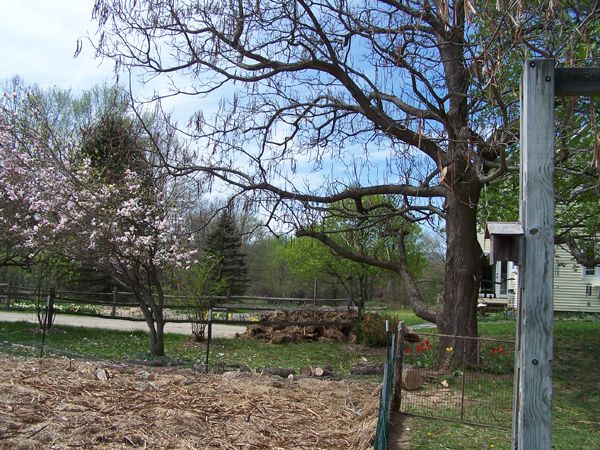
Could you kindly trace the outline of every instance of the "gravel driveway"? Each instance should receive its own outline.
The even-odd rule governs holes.
[[[84,327],[131,331],[139,330],[146,331],[147,327],[146,323],[142,321],[138,322],[128,320],[108,319],[94,317],[78,316],[62,314],[57,314],[54,323],[58,325],[64,325]],[[30,312],[14,312],[0,311],[0,321],[16,322],[23,321],[37,323],[37,318],[36,313]],[[213,337],[234,337],[236,333],[242,333],[246,331],[246,327],[242,326],[230,325],[212,324],[212,333]],[[164,328],[165,333],[169,333],[191,335],[191,325],[188,323],[167,323]]]

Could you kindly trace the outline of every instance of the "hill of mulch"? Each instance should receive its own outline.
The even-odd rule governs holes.
[[[260,323],[248,326],[246,332],[237,336],[243,338],[256,339],[276,344],[305,341],[334,342],[341,342],[356,343],[356,329],[357,313],[353,311],[276,311],[261,315]]]
[[[0,449],[49,448],[179,448],[262,449],[369,449],[376,426],[378,393],[372,384],[352,381],[326,381],[310,379],[295,381],[251,373],[228,372],[222,375],[205,375],[183,368],[156,368],[59,359],[23,359],[0,354]]]

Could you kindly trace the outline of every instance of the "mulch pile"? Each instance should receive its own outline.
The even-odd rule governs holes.
[[[355,343],[356,339],[355,333],[356,329],[357,313],[350,311],[277,311],[261,315],[260,322],[273,322],[272,324],[262,323],[248,326],[246,332],[238,335],[238,337],[255,339],[270,342],[275,344],[304,341],[339,342]],[[295,326],[294,323],[315,323],[314,325],[305,325]],[[328,325],[320,325],[316,323],[323,323]]]
[[[183,368],[153,368],[61,359],[25,359],[0,355],[0,449],[44,448],[141,448],[300,449],[369,449],[375,430],[378,400],[373,384],[353,381],[323,381],[309,378],[295,381],[251,373],[228,372],[222,375],[205,375]]]

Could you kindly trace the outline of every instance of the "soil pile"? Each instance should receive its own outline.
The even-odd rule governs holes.
[[[261,340],[277,344],[290,342],[309,341],[332,342],[342,342],[355,343],[356,339],[355,330],[356,332],[357,313],[352,311],[277,311],[261,315],[259,323],[248,326],[246,332],[236,336],[240,337]]]

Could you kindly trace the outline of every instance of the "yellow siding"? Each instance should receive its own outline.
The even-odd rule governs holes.
[[[591,296],[586,297],[586,283],[590,283],[593,279],[598,280],[598,277],[584,277],[582,268],[567,251],[557,245],[555,255],[555,266],[557,262],[559,267],[555,267],[554,288],[554,307],[555,311],[573,311],[600,312],[600,299],[599,295],[600,287],[593,287]]]
[[[600,283],[600,270],[597,269],[595,277],[589,276],[583,276],[583,269],[567,251],[559,246],[555,246],[555,253],[554,296],[554,311],[565,311],[600,312],[600,286],[596,285]],[[485,240],[482,232],[477,237],[485,254],[489,253],[489,247],[490,243],[489,239]],[[516,274],[513,273],[508,288],[517,291]],[[591,295],[586,297],[586,284],[593,282],[595,284],[592,288]]]

